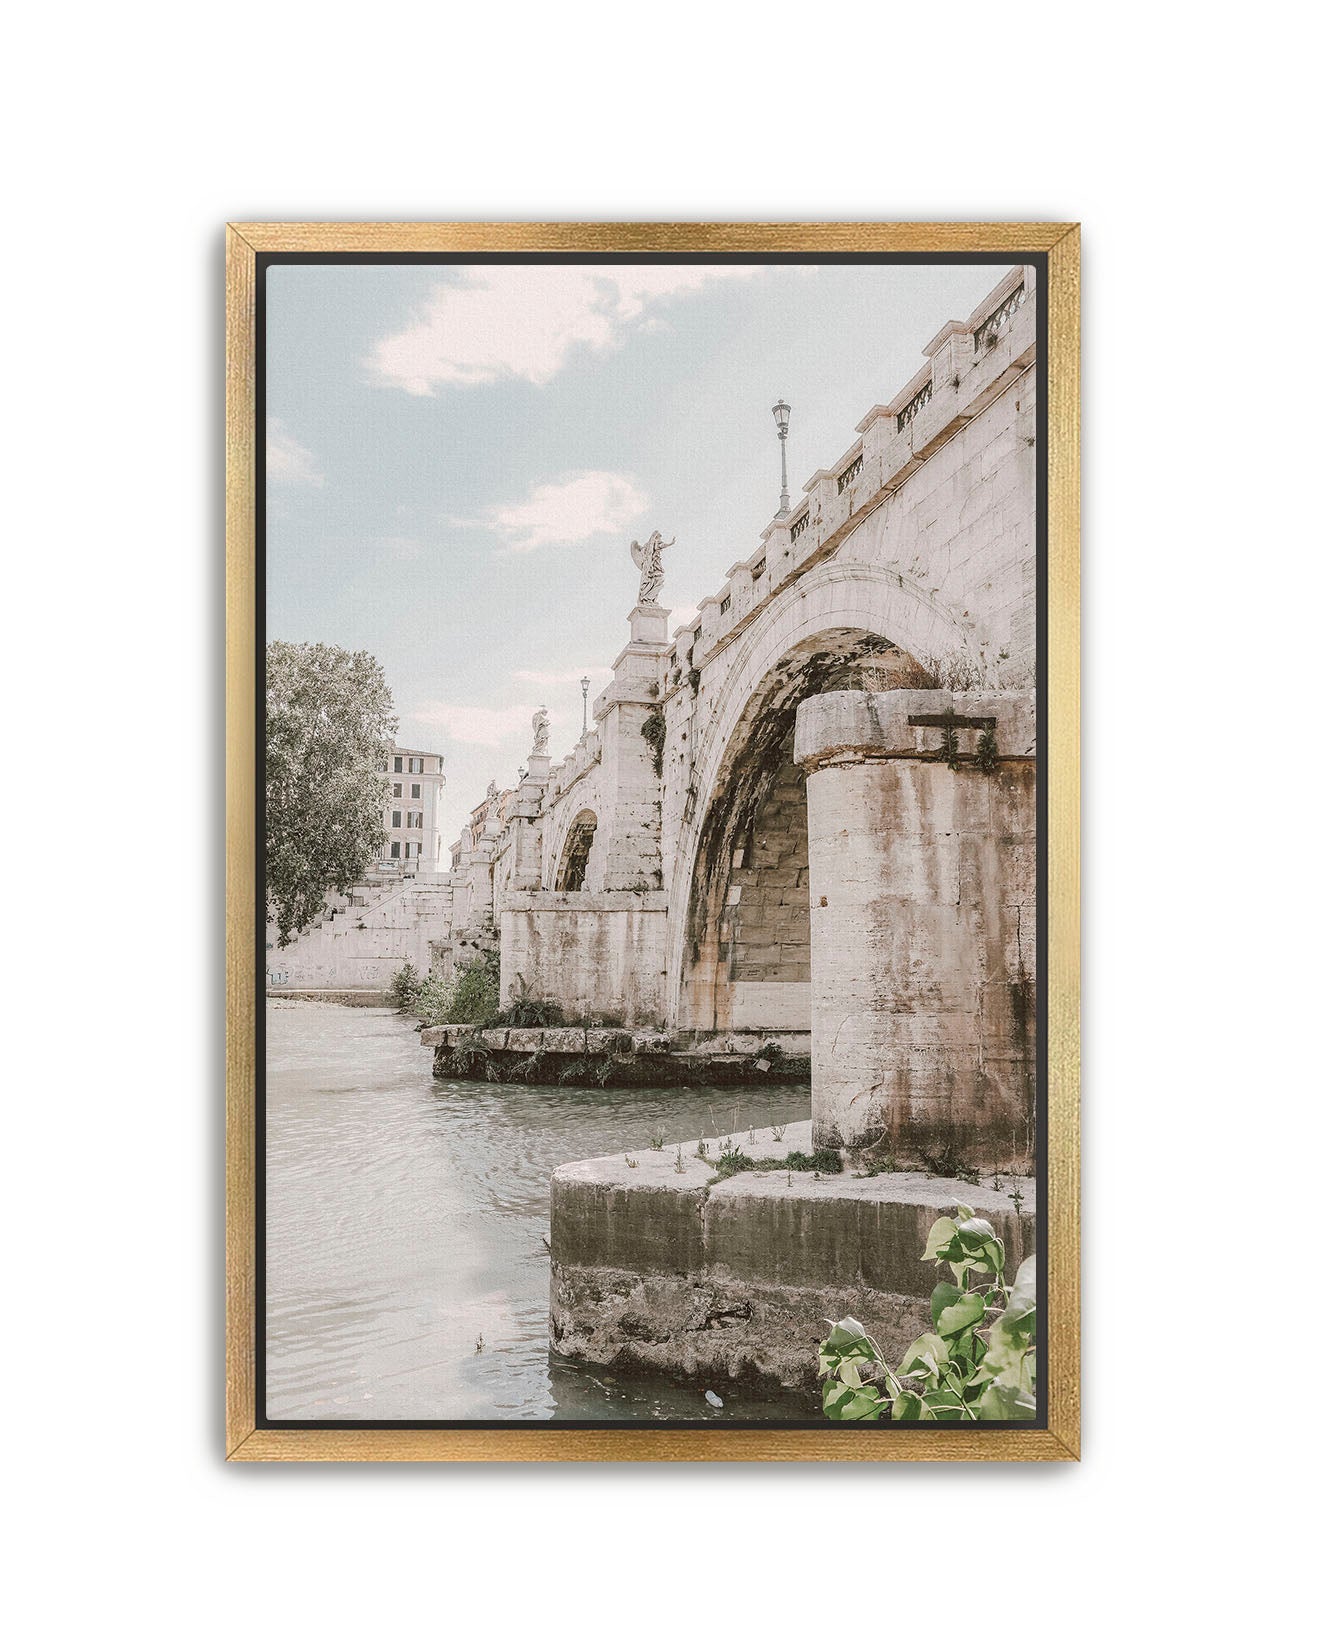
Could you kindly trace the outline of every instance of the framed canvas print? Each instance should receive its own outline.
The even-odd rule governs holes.
[[[233,1460],[1050,1460],[1079,1455],[1079,835],[1078,230],[1071,224],[290,224],[234,224],[228,237],[228,1449]]]

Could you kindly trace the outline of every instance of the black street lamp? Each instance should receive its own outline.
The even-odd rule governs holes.
[[[781,488],[779,516],[784,518],[789,512],[789,499],[786,454],[786,446],[791,408],[786,402],[780,399],[771,410],[776,421],[781,447]]]

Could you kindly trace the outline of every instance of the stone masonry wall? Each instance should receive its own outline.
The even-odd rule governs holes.
[[[501,1000],[506,1004],[514,992],[524,987],[530,995],[555,1000],[572,1020],[608,1015],[629,1026],[652,1026],[662,1022],[667,905],[662,894],[541,893],[511,896],[500,915]]]
[[[727,965],[730,984],[730,1023],[733,1028],[805,1029],[809,1025],[810,933],[807,809],[804,774],[792,763],[790,741],[770,790],[760,806],[744,844],[735,850],[720,940],[720,961]]]

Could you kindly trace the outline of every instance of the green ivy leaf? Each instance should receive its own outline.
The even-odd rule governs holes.
[[[922,1259],[928,1261],[940,1257],[940,1251],[957,1232],[956,1222],[947,1217],[941,1217],[934,1222],[929,1231],[925,1250]]]
[[[919,1395],[913,1392],[904,1391],[893,1401],[892,1416],[893,1420],[913,1420],[930,1417]]]
[[[888,1405],[888,1399],[881,1398],[876,1388],[870,1387],[854,1390],[837,1382],[827,1382],[824,1389],[823,1409],[827,1418],[835,1420],[855,1421],[874,1420]]]
[[[981,1295],[973,1293],[959,1293],[958,1297],[944,1306],[936,1318],[935,1327],[938,1334],[945,1337],[957,1334],[982,1320],[985,1312],[985,1302]]]
[[[1034,1395],[996,1380],[985,1391],[979,1406],[979,1414],[982,1419],[1003,1420],[1016,1420],[1034,1418],[1036,1413]]]
[[[932,1322],[937,1326],[941,1311],[948,1305],[961,1298],[961,1290],[953,1283],[941,1280],[934,1288],[931,1298],[931,1312]]]
[[[937,1377],[943,1366],[948,1363],[949,1351],[943,1339],[936,1334],[926,1333],[913,1342],[897,1371],[899,1376],[926,1371],[932,1377]]]
[[[874,1349],[862,1325],[853,1317],[847,1317],[837,1322],[831,1322],[830,1333],[822,1343],[821,1350],[841,1355],[860,1354],[875,1358]]]
[[[965,1408],[958,1394],[950,1387],[940,1385],[929,1389],[924,1394],[925,1402],[933,1417],[940,1419],[966,1419]]]

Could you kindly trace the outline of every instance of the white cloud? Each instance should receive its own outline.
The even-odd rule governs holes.
[[[656,320],[648,311],[667,299],[689,295],[720,279],[745,279],[757,273],[756,266],[633,266],[625,267],[519,266],[465,268],[460,284],[438,284],[415,321],[403,331],[378,341],[366,364],[374,380],[420,396],[433,395],[438,385],[473,385],[514,377],[543,385],[561,369],[575,347],[603,350],[617,345],[630,328]]]
[[[598,533],[617,531],[637,519],[648,506],[647,497],[625,476],[601,471],[587,471],[561,482],[538,485],[524,502],[496,507],[487,512],[482,524],[499,534],[509,549],[525,552],[546,545],[576,544]]]
[[[267,423],[266,456],[267,479],[272,482],[322,486],[325,478],[319,471],[313,454],[292,436],[280,418],[268,418]]]
[[[482,705],[457,705],[428,700],[410,713],[407,720],[440,730],[455,742],[495,748],[517,739],[531,746],[531,720],[538,706],[520,704],[497,709]]]

